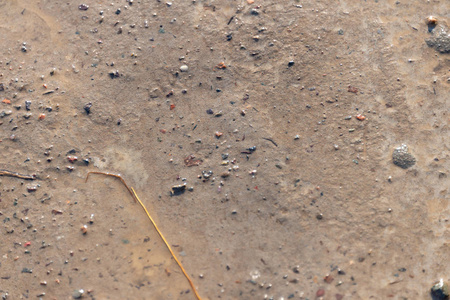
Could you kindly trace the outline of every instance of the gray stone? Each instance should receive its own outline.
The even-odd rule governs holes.
[[[442,278],[440,281],[431,288],[431,293],[433,297],[433,299],[440,300],[450,299],[449,298],[450,292],[448,284],[444,283]]]
[[[84,294],[84,290],[82,289],[78,289],[80,290],[75,290],[72,295],[74,299],[78,299],[82,298]]]
[[[392,156],[394,164],[404,169],[406,169],[412,166],[416,163],[416,160],[414,156],[408,152],[408,146],[404,144],[399,147],[395,149]]]
[[[427,40],[426,41],[426,42],[429,47],[433,47],[438,51],[442,53],[450,53],[450,34],[444,28],[440,28],[442,29],[433,37]]]

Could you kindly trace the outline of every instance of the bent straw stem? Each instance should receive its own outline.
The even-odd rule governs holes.
[[[155,222],[146,208],[142,202],[137,195],[133,187],[131,187],[132,193],[133,191],[134,196],[142,207],[158,233],[168,249],[172,256],[175,260],[190,284],[198,300],[202,300],[201,299],[192,281],[187,273],[183,267],[181,263],[175,255],[166,239],[165,239],[163,235],[157,226]]]
[[[88,172],[85,181],[86,183],[90,174],[98,174],[102,175],[111,176],[120,179],[132,196],[136,202],[138,202],[144,210],[153,225],[174,259],[175,260],[185,276],[194,292],[195,295],[198,300],[202,300],[196,289],[193,282],[185,270],[181,263],[175,255],[166,239],[164,237],[162,233],[157,226],[155,221],[153,219],[145,206],[136,193],[133,187],[130,188],[120,174],[114,174],[105,172],[93,171]]]

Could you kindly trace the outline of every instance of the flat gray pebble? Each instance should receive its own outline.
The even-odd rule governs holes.
[[[416,163],[416,160],[414,156],[408,152],[408,146],[404,144],[399,147],[395,149],[392,156],[394,164],[404,169],[406,169],[412,166]]]

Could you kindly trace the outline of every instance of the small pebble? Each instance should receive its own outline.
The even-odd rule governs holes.
[[[325,295],[325,290],[323,289],[319,289],[318,291],[317,289],[316,296],[317,297],[321,297]]]
[[[84,294],[84,290],[82,289],[78,289],[80,290],[75,290],[72,295],[72,296],[74,299],[78,299],[82,298]]]
[[[78,6],[79,10],[85,11],[88,10],[89,6],[90,5],[85,4],[81,4]]]
[[[429,25],[436,25],[438,21],[436,17],[432,16],[429,16],[426,20],[426,24]]]

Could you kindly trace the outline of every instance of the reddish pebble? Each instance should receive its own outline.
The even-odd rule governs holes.
[[[316,293],[316,297],[320,297],[324,296],[325,292],[325,290],[323,289],[319,289]]]
[[[27,247],[31,245],[31,242],[26,242],[24,245],[24,247]]]
[[[366,119],[366,117],[360,114],[359,114],[355,117],[359,120],[362,121]]]
[[[27,191],[30,192],[34,192],[38,189],[37,188],[36,186],[29,186],[28,188],[27,186]]]
[[[76,161],[77,161],[78,158],[75,156],[68,156],[67,158],[69,162],[74,163]]]
[[[357,92],[358,94],[358,89],[357,88],[352,86],[348,86],[348,92],[351,92],[356,94]]]
[[[333,276],[332,276],[328,274],[328,276],[327,274],[324,278],[324,281],[329,284],[334,280]]]

